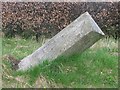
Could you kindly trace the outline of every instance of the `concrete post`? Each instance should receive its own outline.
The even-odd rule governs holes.
[[[31,67],[33,67],[37,65],[42,63],[43,61],[48,60],[53,60],[57,58],[58,56],[63,55],[70,55],[76,53],[81,53],[92,45],[97,41],[104,36],[104,34],[99,27],[95,22],[88,12],[86,12],[83,14],[70,24],[56,35],[47,42],[42,46],[34,52],[28,56],[22,59],[20,63],[18,64],[19,68],[19,70],[26,70]]]

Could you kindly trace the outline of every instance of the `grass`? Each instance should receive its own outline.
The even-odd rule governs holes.
[[[2,88],[2,61],[1,61],[1,56],[2,56],[2,39],[0,38],[0,89]],[[0,36],[1,37],[1,36]]]
[[[104,88],[108,87],[111,88],[118,87],[118,54],[117,56],[118,50],[118,41],[115,40],[111,38],[107,39],[102,39],[95,44],[90,48],[80,55],[76,54],[67,57],[63,56],[59,57],[55,60],[51,62],[45,62],[41,65],[39,65],[25,72],[17,72],[11,69],[11,65],[10,64],[7,60],[7,55],[11,55],[19,60],[30,54],[35,50],[41,46],[41,41],[40,43],[36,43],[36,41],[32,40],[28,40],[12,38],[12,39],[3,38],[3,83],[3,87],[63,87],[82,88],[95,88],[93,87],[98,88]],[[8,81],[9,79],[9,83]]]

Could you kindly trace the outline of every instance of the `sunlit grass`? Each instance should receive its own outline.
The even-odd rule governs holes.
[[[117,83],[118,81],[117,77],[118,73],[117,71],[118,65],[118,58],[115,56],[111,56],[113,55],[108,54],[108,51],[104,49],[100,49],[92,53],[90,50],[85,51],[83,54],[79,55],[76,54],[68,57],[59,57],[54,61],[50,63],[45,62],[43,65],[40,65],[29,71],[26,74],[30,75],[30,83],[34,82],[41,73],[49,79],[53,80],[57,83],[59,83],[63,85],[65,87],[90,87],[88,86],[95,87],[117,87]]]
[[[30,54],[35,50],[41,46],[41,43],[36,43],[36,41],[32,40],[18,39],[14,38],[10,39],[4,38],[3,41],[2,47],[3,45],[2,49],[3,47],[3,54],[9,54],[16,57],[17,59],[21,60],[21,59],[29,54]]]
[[[11,69],[11,66],[9,62],[8,63],[5,57],[2,64],[6,65],[6,69],[3,71],[15,78],[18,77],[24,77],[26,81],[29,85],[24,86],[27,87],[33,87],[35,83],[39,76],[44,76],[48,81],[52,81],[59,85],[59,84],[63,86],[61,87],[78,87],[82,88],[87,87],[117,87],[118,85],[118,54],[117,56],[118,50],[118,41],[115,40],[111,38],[107,39],[102,39],[95,44],[90,48],[80,55],[76,54],[67,57],[63,56],[59,57],[55,60],[51,62],[45,62],[41,65],[39,65],[31,69],[26,72],[17,72]],[[30,54],[42,45],[42,43],[41,42],[37,43],[36,41],[32,40],[19,39],[13,38],[11,39],[3,38],[3,57],[8,56],[6,55],[11,55],[17,59],[20,60],[26,56]],[[5,87],[9,87],[11,86],[6,83],[8,83],[4,75],[3,80],[4,80],[3,85]],[[15,80],[11,80],[9,83],[15,83]],[[22,87],[22,86],[19,82],[17,87]],[[17,86],[13,84],[13,88]]]

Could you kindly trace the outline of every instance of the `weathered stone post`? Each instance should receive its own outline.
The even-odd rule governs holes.
[[[19,70],[26,70],[41,63],[46,60],[53,60],[59,56],[62,55],[70,55],[74,53],[81,53],[92,45],[101,38],[104,34],[99,27],[92,18],[89,14],[88,12],[87,12],[83,14],[70,24],[56,35],[47,42],[42,46],[34,52],[28,56],[22,59],[20,63],[18,64],[19,68]]]

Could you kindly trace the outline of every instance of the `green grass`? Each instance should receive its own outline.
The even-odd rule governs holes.
[[[34,51],[32,50],[35,50],[41,46],[41,43],[36,43],[36,41],[31,40],[27,39],[29,40],[22,39],[18,39],[14,38],[11,39],[3,38],[3,42],[2,47],[3,45],[2,49],[3,47],[3,54],[9,54],[14,56],[18,59],[20,60],[21,59],[29,54],[30,54]]]
[[[103,88],[108,87],[112,88],[114,87],[118,87],[118,55],[117,57],[118,49],[117,44],[118,42],[113,39],[102,39],[93,46],[80,55],[76,54],[67,57],[63,56],[59,57],[55,60],[51,62],[45,62],[41,65],[39,65],[25,72],[17,72],[13,70],[10,69],[10,65],[5,59],[3,62],[7,67],[7,68],[10,72],[9,76],[10,75],[16,78],[17,77],[22,76],[26,78],[27,80],[23,82],[28,82],[31,86],[31,87],[35,85],[35,83],[38,79],[39,76],[43,76],[47,79],[48,83],[50,81],[52,81],[58,85],[58,88],[60,84],[61,86],[59,87],[69,87],[78,88],[78,87],[82,88],[86,88],[86,87],[90,88],[90,87],[94,88],[101,87],[99,88],[105,87]],[[41,43],[36,43],[35,41],[31,40],[18,39],[14,38],[10,39],[3,38],[3,56],[8,54],[12,55],[18,59],[19,60],[30,54],[39,47],[41,46]],[[7,87],[6,85],[6,78],[5,80],[3,76],[3,79],[5,82],[3,83],[5,87]],[[11,83],[14,83],[15,80],[11,80],[10,84]],[[18,86],[16,87],[20,87],[18,82]]]
[[[2,55],[2,38],[0,38],[0,89],[2,89],[2,61],[1,59]],[[1,33],[1,32],[0,31],[0,33]],[[0,37],[1,37],[1,36],[0,35]]]

